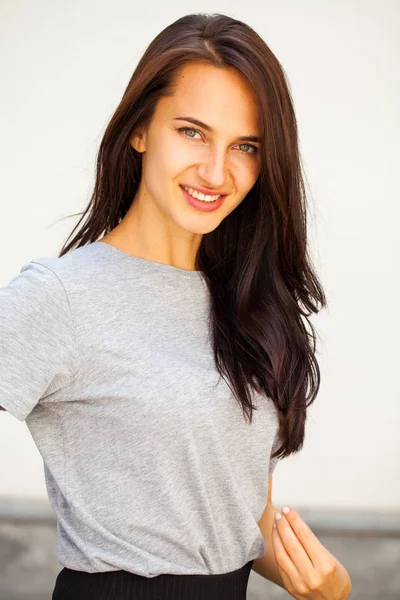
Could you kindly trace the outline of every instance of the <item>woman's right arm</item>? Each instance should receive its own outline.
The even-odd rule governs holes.
[[[75,345],[69,303],[64,286],[56,273],[45,264],[37,261],[32,261],[22,267],[21,271],[6,285],[0,288],[0,400],[2,404],[0,410],[4,410],[23,422],[40,400],[68,383],[73,374],[75,366]]]

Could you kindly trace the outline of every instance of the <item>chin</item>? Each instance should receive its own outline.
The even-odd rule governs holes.
[[[220,221],[212,225],[200,227],[192,228],[191,229],[186,231],[190,231],[190,233],[202,235],[209,233],[213,231],[219,226],[220,222]]]

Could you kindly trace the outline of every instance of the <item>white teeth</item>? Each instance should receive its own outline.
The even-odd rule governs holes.
[[[197,191],[192,189],[185,186],[182,186],[190,195],[197,199],[207,202],[212,202],[216,200],[221,196],[219,195],[205,195],[200,192]]]

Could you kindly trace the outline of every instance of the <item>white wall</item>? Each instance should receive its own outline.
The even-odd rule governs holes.
[[[399,148],[399,1],[246,1],[139,3],[127,1],[71,0],[67,2],[8,0],[0,8],[1,122],[1,196],[0,285],[6,285],[24,263],[38,256],[55,256],[77,219],[55,220],[84,209],[92,191],[95,157],[106,123],[116,107],[137,62],[149,42],[161,29],[182,15],[192,12],[221,12],[246,21],[264,38],[287,71],[297,112],[302,153],[310,197],[310,249],[328,297],[329,309],[312,320],[320,335],[319,354],[322,381],[319,395],[310,410],[304,450],[280,463],[274,475],[274,505],[286,502],[295,507],[342,507],[360,509],[398,509],[400,505],[399,385],[397,380],[399,319],[395,307],[400,301],[398,256],[394,235],[399,223],[398,174]],[[0,414],[0,496],[46,498],[42,460],[25,424],[4,412]]]

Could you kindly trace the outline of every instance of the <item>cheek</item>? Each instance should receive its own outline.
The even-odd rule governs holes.
[[[232,172],[236,181],[236,186],[239,194],[242,196],[246,195],[255,183],[259,175],[260,170],[258,161],[252,157],[246,157],[242,158],[240,157],[234,161]]]
[[[146,187],[150,195],[159,206],[165,209],[171,204],[170,197],[170,193],[175,193],[174,188],[177,180],[186,167],[187,163],[187,158],[175,148],[171,152],[171,146],[158,140],[157,144],[147,146],[144,171],[143,175],[145,179]]]
[[[191,156],[182,144],[175,143],[174,145],[165,141],[162,143],[158,142],[155,146],[151,158],[152,169],[153,173],[158,173],[159,178],[174,178],[180,175],[191,163]]]

